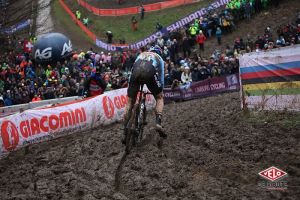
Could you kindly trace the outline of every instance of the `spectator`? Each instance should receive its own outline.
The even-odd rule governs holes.
[[[183,53],[185,58],[188,57],[190,57],[191,53],[191,44],[189,39],[186,35],[183,39],[183,46],[182,44],[183,49]]]
[[[0,107],[4,107],[5,105],[4,100],[2,96],[0,96]]]
[[[162,58],[165,60],[170,60],[170,54],[169,49],[165,46],[164,46],[162,54]]]
[[[221,45],[221,40],[222,32],[220,27],[218,27],[216,32],[216,36],[218,44]]]
[[[100,74],[101,72],[99,66],[97,69],[96,67],[96,72],[88,79],[86,81],[84,85],[84,90],[87,96],[91,97],[94,96],[98,95],[103,94],[107,86],[107,83],[109,82],[105,82],[102,78]]]
[[[89,18],[87,17],[85,18],[83,18],[83,24],[86,26],[88,26],[89,22]]]
[[[35,93],[34,97],[31,102],[36,102],[41,101],[41,98],[36,94]]]
[[[189,34],[191,37],[192,41],[191,46],[193,47],[195,43],[196,38],[198,29],[197,28],[196,26],[192,25],[191,25],[189,29]]]
[[[77,10],[76,12],[76,16],[77,20],[81,20],[81,12]]]
[[[173,40],[170,47],[170,57],[171,61],[175,63],[176,59],[177,59],[178,49],[178,44],[176,39],[173,39]]]
[[[249,21],[251,18],[252,9],[252,5],[249,0],[246,1],[248,2],[246,2],[244,7],[245,11],[245,18]]]
[[[4,95],[3,99],[4,97],[4,106],[9,106],[13,105],[13,101],[10,95],[10,90],[8,90],[6,95]]]
[[[156,25],[156,30],[159,31],[163,28],[161,24],[159,23],[161,22],[157,22]]]
[[[106,33],[107,39],[107,43],[111,44],[112,42],[113,35],[111,31],[107,31]]]
[[[132,16],[131,22],[132,24],[132,29],[133,31],[137,31],[137,26],[138,22],[135,17],[136,16]]]
[[[145,19],[144,18],[145,12],[145,7],[144,9],[143,5],[140,6],[141,20]]]
[[[162,48],[164,46],[165,42],[163,38],[163,36],[162,38],[161,36],[157,38],[157,44]]]
[[[183,73],[181,75],[181,81],[183,84],[187,84],[192,82],[192,75],[190,71],[190,69],[187,65],[186,67],[185,65]]]
[[[204,44],[206,40],[206,38],[202,31],[200,31],[199,34],[198,34],[196,39],[198,44],[199,44],[199,47],[200,51],[204,51]]]
[[[229,20],[224,17],[226,16],[222,16],[220,19],[220,24],[219,24],[226,33],[230,32],[230,24]]]

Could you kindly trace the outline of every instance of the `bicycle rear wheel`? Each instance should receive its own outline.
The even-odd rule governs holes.
[[[141,142],[143,138],[143,135],[145,120],[146,111],[145,102],[143,98],[142,100],[138,107],[136,111],[136,130],[137,134],[136,141],[137,143]]]

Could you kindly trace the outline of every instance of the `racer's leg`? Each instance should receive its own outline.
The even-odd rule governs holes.
[[[156,115],[156,127],[161,137],[166,138],[167,136],[163,129],[162,124],[162,117],[164,104],[163,93],[163,89],[159,83],[157,77],[155,76],[148,82],[147,86],[153,95],[156,101],[155,111]]]
[[[162,127],[161,123],[163,110],[164,104],[163,96],[163,92],[161,92],[155,96],[156,102],[155,112],[156,114],[156,125],[157,127],[162,129]]]

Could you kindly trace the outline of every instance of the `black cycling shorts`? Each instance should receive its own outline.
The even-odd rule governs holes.
[[[132,98],[136,98],[136,96],[140,88],[140,85],[145,84],[152,94],[155,96],[162,92],[163,88],[159,82],[158,75],[157,75],[155,67],[152,65],[151,61],[139,60],[138,61],[134,63],[131,73],[128,90],[127,93],[128,93],[128,97]]]

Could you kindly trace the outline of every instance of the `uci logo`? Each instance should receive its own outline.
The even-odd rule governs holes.
[[[112,101],[109,97],[105,96],[103,98],[103,108],[105,116],[109,119],[111,119],[114,115],[114,105]]]
[[[61,56],[62,56],[67,52],[72,52],[72,45],[70,39],[67,45],[67,43],[64,43],[63,48],[63,52],[62,50]]]
[[[10,121],[4,121],[1,126],[1,137],[3,142],[4,148],[8,151],[14,150],[17,146],[19,142],[19,136],[17,128],[16,128],[15,124]]]
[[[46,49],[42,50],[42,53],[40,49],[37,49],[35,53],[35,59],[37,59],[37,58],[41,60],[43,60],[50,59],[52,56],[52,47],[47,47],[49,48],[44,48]]]

